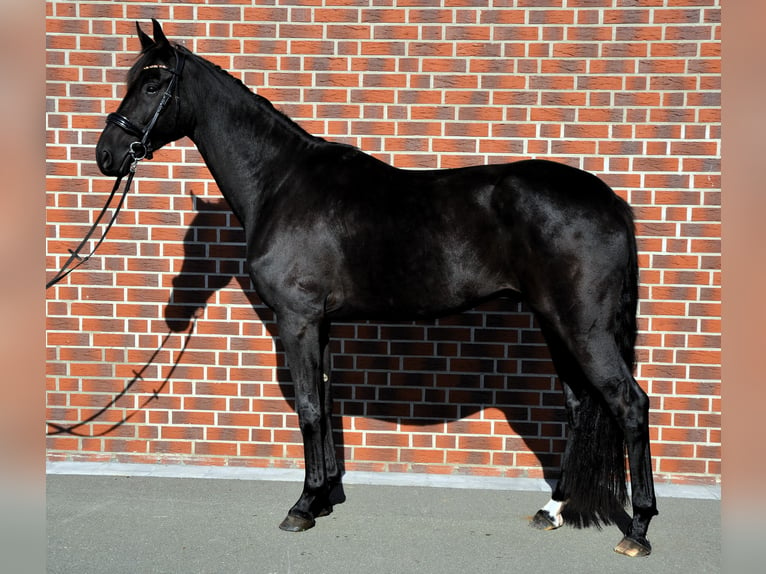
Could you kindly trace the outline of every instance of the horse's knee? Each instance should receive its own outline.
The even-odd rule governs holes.
[[[307,433],[314,433],[321,430],[322,418],[321,410],[317,406],[310,404],[298,406],[296,410],[299,418],[299,428],[304,435]]]

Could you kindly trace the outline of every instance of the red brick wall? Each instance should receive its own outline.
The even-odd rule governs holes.
[[[596,172],[635,207],[639,236],[641,289],[638,381],[651,395],[655,470],[660,481],[714,483],[720,479],[720,12],[718,0],[270,0],[193,2],[48,2],[47,205],[47,264],[50,275],[84,234],[113,184],[94,165],[94,147],[107,113],[115,109],[124,91],[124,76],[138,49],[134,20],[160,19],[168,36],[225,68],[313,133],[353,144],[399,167],[449,167],[543,156]],[[194,146],[181,140],[139,167],[134,190],[98,256],[47,294],[49,459],[293,467],[302,465],[302,448],[281,348],[268,334],[274,318],[251,291],[243,270],[243,238]],[[337,414],[343,426],[346,469],[540,477],[557,464],[565,433],[561,399],[540,334],[525,306],[501,300],[465,314],[438,321],[398,324],[360,323],[336,325],[332,331]],[[164,315],[178,311],[180,302],[208,302],[192,336],[173,332],[156,355],[169,331]]]

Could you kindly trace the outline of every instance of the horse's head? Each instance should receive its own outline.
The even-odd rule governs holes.
[[[101,135],[96,148],[96,155],[99,168],[106,176],[125,176],[136,159],[151,158],[151,152],[184,135],[179,120],[178,86],[182,72],[185,56],[179,48],[173,46],[165,36],[159,23],[153,19],[153,39],[143,32],[137,22],[137,29],[142,48],[139,59],[129,72],[127,93],[116,111],[107,117],[107,125]]]

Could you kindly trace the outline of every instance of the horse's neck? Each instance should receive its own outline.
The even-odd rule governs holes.
[[[224,84],[216,82],[216,89],[210,89],[201,102],[195,102],[193,130],[189,137],[194,141],[224,196],[243,225],[247,229],[257,216],[258,207],[268,194],[276,191],[274,184],[284,178],[284,174],[276,173],[286,165],[294,165],[298,155],[317,141],[278,113],[267,101],[238,86],[233,78],[224,78]],[[225,85],[227,80],[233,83],[229,86]]]

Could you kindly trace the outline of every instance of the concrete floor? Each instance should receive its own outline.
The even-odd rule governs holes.
[[[581,530],[566,527],[546,533],[527,526],[528,517],[547,501],[549,493],[541,490],[513,490],[345,484],[347,500],[329,516],[318,520],[315,528],[303,533],[286,533],[276,528],[302,487],[294,481],[188,478],[124,475],[47,474],[47,571],[53,573],[237,573],[278,574],[413,573],[566,572],[570,574],[601,572],[668,574],[721,573],[721,537],[720,500],[703,494],[705,498],[659,497],[660,514],[652,523],[650,539],[654,547],[651,557],[632,559],[614,553],[612,549],[622,536],[618,526]]]

